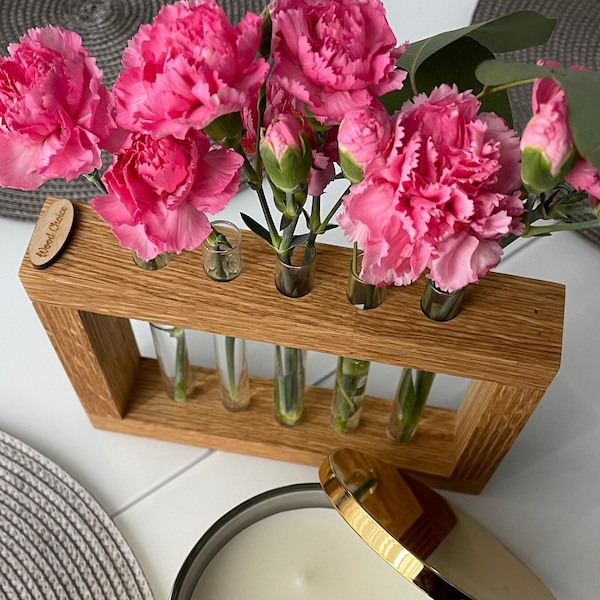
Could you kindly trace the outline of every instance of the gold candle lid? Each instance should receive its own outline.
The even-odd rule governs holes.
[[[333,450],[322,466],[319,473],[322,487],[332,503],[346,521],[374,551],[402,576],[435,600],[556,600],[552,594],[536,575],[487,530],[425,485],[393,466],[360,452],[348,449]]]

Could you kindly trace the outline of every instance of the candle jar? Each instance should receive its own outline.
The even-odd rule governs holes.
[[[407,600],[556,600],[547,588],[513,553],[467,514],[453,506],[440,495],[395,467],[356,451],[340,449],[329,454],[319,471],[320,483],[297,484],[267,491],[242,503],[223,516],[202,535],[185,560],[174,582],[169,600],[278,600],[283,597],[304,600],[328,600],[332,598],[382,600],[397,598]]]
[[[216,365],[220,383],[219,387],[221,401],[224,407],[233,412],[245,410],[249,405],[251,397],[246,354],[246,340],[223,335],[213,335]]]
[[[193,390],[193,376],[189,360],[184,328],[150,323],[150,328],[165,392],[169,398],[177,402],[185,402]]]

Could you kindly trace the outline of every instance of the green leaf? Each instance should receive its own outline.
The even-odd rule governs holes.
[[[292,249],[296,247],[306,243],[310,237],[311,233],[305,233],[307,234],[296,235],[293,237],[289,247],[289,249]]]
[[[577,151],[584,158],[598,171],[600,170],[600,72],[582,71],[563,68],[494,60],[485,62],[477,67],[476,76],[486,86],[494,88],[528,82],[540,77],[550,77],[560,85],[564,91],[567,100],[569,123]]]
[[[282,231],[292,223],[294,219],[291,218],[285,214],[282,214],[281,221],[280,219],[279,231]]]
[[[246,214],[242,213],[241,214],[242,219],[248,228],[254,233],[260,237],[264,240],[271,246],[272,246],[271,238],[268,230],[252,218]]]
[[[439,54],[432,63],[438,71],[436,85],[446,82],[446,74],[439,75],[439,64],[443,65],[446,73],[467,69],[450,54],[445,55],[447,48],[462,38],[470,38],[493,54],[517,50],[541,44],[548,40],[556,24],[556,19],[550,19],[533,10],[520,10],[483,23],[473,24],[459,29],[446,32],[410,44],[397,62],[397,66],[408,72],[408,79],[405,84],[405,88],[410,88],[402,94],[393,92],[382,99],[389,112],[392,107],[399,108],[402,100],[423,90],[419,86],[417,74],[422,68],[426,70],[428,66],[424,64],[433,56]],[[425,77],[431,82],[433,75]],[[489,54],[481,59],[489,58]]]
[[[494,59],[494,54],[487,48],[470,37],[463,37],[446,46],[443,51],[434,54],[421,64],[421,68],[416,72],[416,84],[420,92],[428,94],[441,83],[456,84],[460,91],[473,90],[473,94],[478,94],[484,87],[475,75],[476,66],[485,60]],[[482,103],[481,112],[494,112],[503,117],[512,127],[512,115],[507,92],[502,92],[487,96]],[[412,91],[410,86],[406,86],[401,90],[388,94],[382,100],[391,114],[411,97]],[[390,100],[393,105],[387,105]]]
[[[534,11],[523,10],[514,12],[486,22],[467,26],[459,29],[441,33],[426,39],[410,44],[404,53],[397,62],[397,66],[405,69],[411,74],[416,72],[421,64],[431,56],[462,37],[471,37],[494,53],[513,51],[541,44],[548,40],[556,24],[556,19],[549,19]]]

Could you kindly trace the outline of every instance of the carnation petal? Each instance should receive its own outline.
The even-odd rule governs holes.
[[[184,250],[190,251],[196,249],[211,232],[210,222],[204,213],[197,210],[193,207],[185,203],[172,210],[166,210],[146,213],[143,218],[145,229],[149,236],[163,242],[168,251],[180,253]]]
[[[163,244],[158,244],[149,237],[142,222],[132,226],[122,223],[111,225],[111,230],[123,248],[129,249],[135,252],[139,258],[146,261],[151,260],[161,253],[168,251]]]
[[[195,209],[215,214],[224,208],[234,194],[238,191],[240,170],[243,160],[241,156],[231,150],[223,149],[213,149],[202,159],[199,167],[200,175],[196,180],[188,201]]]
[[[35,145],[26,145],[18,141],[5,136],[0,136],[0,186],[20,189],[25,190],[32,190],[36,189],[44,183],[47,179],[38,172],[35,165],[38,164],[42,146],[37,144]]]

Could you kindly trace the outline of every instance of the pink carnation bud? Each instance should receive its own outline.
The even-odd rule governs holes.
[[[312,163],[312,153],[307,135],[298,119],[289,113],[283,113],[270,123],[260,143],[260,154],[269,178],[282,191],[292,193],[297,191],[302,187],[306,188],[309,173]]]
[[[338,135],[338,143],[340,158],[340,163],[345,176],[354,183],[362,180],[364,168],[373,160],[384,153],[387,149],[392,139],[392,129],[391,120],[383,106],[376,105],[349,112],[340,124]]]
[[[576,151],[568,120],[568,111],[566,97],[561,87],[552,78],[541,78],[534,81],[532,93],[532,102],[533,116],[525,128],[521,138],[522,164],[522,181],[531,192],[539,193],[549,190],[561,182],[566,174],[573,166],[576,159]],[[538,61],[539,65],[559,66],[558,63]]]

